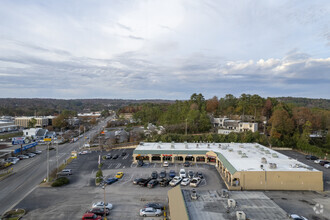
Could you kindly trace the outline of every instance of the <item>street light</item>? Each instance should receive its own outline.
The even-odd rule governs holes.
[[[104,206],[103,204],[104,208],[103,206],[104,210],[104,220],[107,220],[106,215],[105,202],[106,204],[105,190],[107,184],[105,183],[102,187],[102,188],[104,192],[104,204],[103,202]]]

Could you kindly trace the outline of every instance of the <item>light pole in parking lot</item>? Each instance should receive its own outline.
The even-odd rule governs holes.
[[[104,192],[104,204],[103,209],[104,207],[104,218],[102,219],[107,220],[106,214],[105,203],[106,203],[105,190],[107,184],[105,183],[102,187],[102,188]]]

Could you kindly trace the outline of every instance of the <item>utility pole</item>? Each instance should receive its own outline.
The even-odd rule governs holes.
[[[185,129],[185,135],[187,135],[187,119],[185,121],[186,123],[185,126],[186,124]]]
[[[56,148],[56,177],[57,179],[58,167],[58,149],[59,151],[58,147],[59,145],[58,144],[58,140],[56,144],[57,145]]]
[[[47,182],[49,182],[49,141],[47,144],[47,149],[48,147],[47,152]]]

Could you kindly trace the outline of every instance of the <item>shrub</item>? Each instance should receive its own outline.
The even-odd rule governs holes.
[[[50,186],[55,187],[59,187],[63,185],[65,185],[69,183],[69,179],[66,177],[61,177],[57,179],[52,183],[52,185]]]
[[[103,174],[101,169],[99,169],[96,174],[96,177],[103,177]]]
[[[103,178],[101,177],[96,177],[96,181],[95,179],[96,183],[99,183],[103,181]]]

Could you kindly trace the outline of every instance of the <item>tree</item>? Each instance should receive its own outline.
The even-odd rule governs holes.
[[[54,119],[53,120],[53,126],[57,128],[63,128],[67,127],[68,123],[67,123],[65,118],[64,115],[61,114]]]
[[[215,96],[211,99],[207,100],[206,105],[206,111],[210,113],[213,113],[214,114],[217,110],[219,106],[219,101],[217,97]]]
[[[256,95],[252,95],[250,99],[251,105],[253,106],[254,110],[254,119],[256,120],[257,115],[257,111],[261,106],[262,108],[263,102],[264,104],[264,99],[258,95],[254,94]]]
[[[311,146],[309,142],[310,140],[311,126],[312,126],[311,122],[307,121],[304,125],[303,128],[303,132],[300,137],[297,143],[297,147],[300,149],[307,151],[308,151]]]
[[[34,128],[36,126],[37,120],[34,118],[33,118],[29,120],[28,125],[29,128]]]
[[[104,110],[101,112],[101,116],[104,117],[108,117],[110,115],[109,110]]]
[[[248,105],[250,101],[251,96],[248,94],[243,93],[240,97],[238,103],[238,107],[241,109],[242,113],[242,120],[246,119],[245,118],[245,113],[247,109]]]
[[[272,114],[272,110],[273,106],[272,102],[270,98],[267,98],[267,99],[264,105],[263,110],[263,115],[266,116],[267,119],[271,119],[270,118]]]

